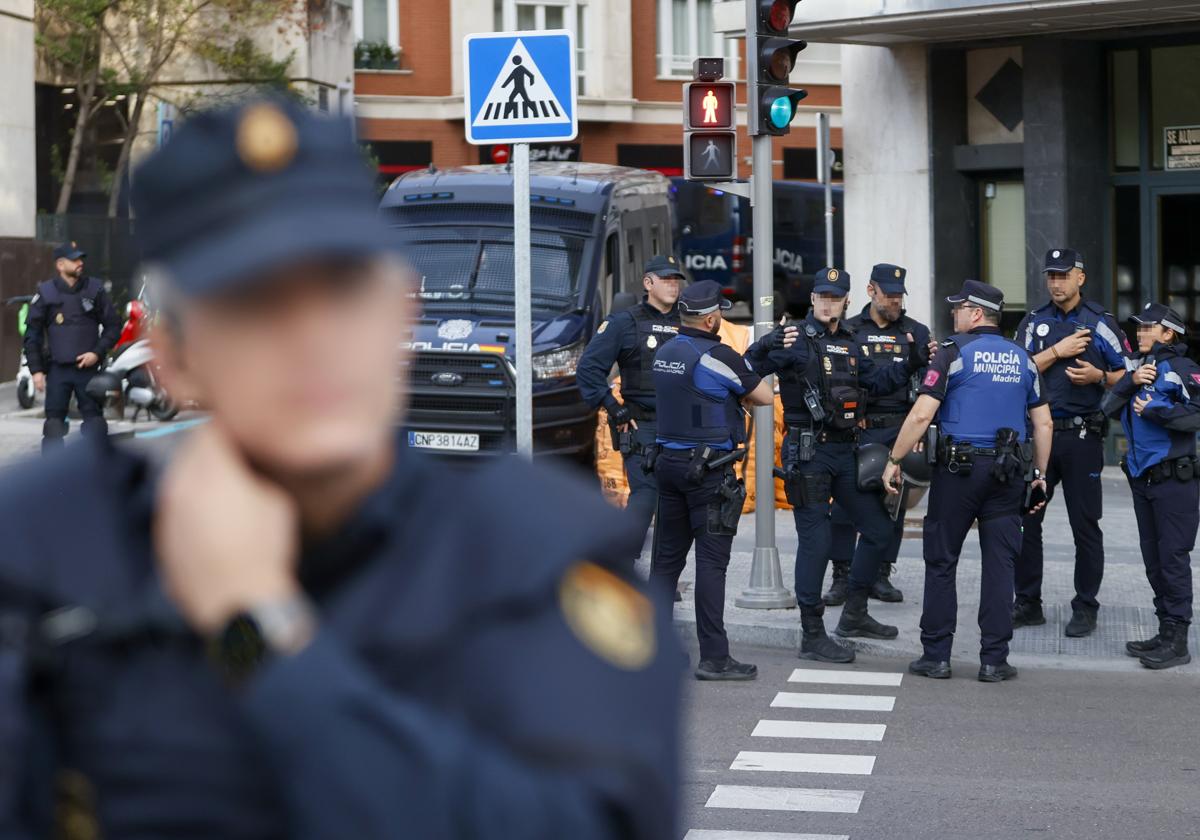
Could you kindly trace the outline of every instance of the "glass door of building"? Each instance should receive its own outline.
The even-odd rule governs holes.
[[[1166,303],[1182,317],[1187,326],[1191,355],[1200,359],[1200,344],[1195,340],[1200,334],[1200,182],[1195,185],[1151,188],[1152,228],[1158,234],[1151,240],[1155,249],[1152,255],[1155,282],[1154,299]]]

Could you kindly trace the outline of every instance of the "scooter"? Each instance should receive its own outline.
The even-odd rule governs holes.
[[[22,348],[18,373],[16,379],[16,387],[18,402],[22,409],[28,409],[34,406],[36,398],[36,392],[31,371],[30,371],[24,349]],[[34,298],[32,295],[10,297],[4,303],[9,306],[18,306],[17,318],[19,335],[23,340],[26,330],[26,322],[30,305]]]
[[[144,410],[159,421],[169,421],[178,414],[179,407],[158,383],[155,373],[154,356],[149,340],[142,335],[148,322],[148,312],[143,297],[145,292],[144,287],[142,293],[126,306],[126,320],[112,358],[104,368],[91,379],[86,388],[87,393],[107,407],[117,407],[119,416],[123,419],[126,406],[132,404],[134,408],[133,421],[137,420],[139,413]]]

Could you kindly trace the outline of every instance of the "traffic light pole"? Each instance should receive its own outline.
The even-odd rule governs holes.
[[[775,430],[774,405],[754,408],[755,468],[756,472],[755,545],[749,584],[735,600],[736,605],[744,608],[783,609],[795,607],[795,598],[783,584],[775,531],[775,482],[773,470],[775,463]],[[774,329],[773,200],[772,136],[767,135],[752,136],[752,158],[753,174],[751,182],[753,241],[753,312],[756,340]]]

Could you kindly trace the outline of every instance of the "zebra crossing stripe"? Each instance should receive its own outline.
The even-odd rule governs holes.
[[[795,738],[858,741],[882,741],[886,730],[886,724],[866,724],[800,721],[760,720],[752,733],[752,736],[774,738]]]
[[[901,685],[903,674],[899,673],[835,670],[829,670],[798,668],[793,671],[788,681],[794,683],[897,687]]]
[[[771,704],[774,708],[827,709],[858,711],[868,711],[889,712],[894,710],[895,697],[889,696],[778,692]]]
[[[731,766],[730,770],[858,775],[871,775],[875,761],[875,756],[857,755],[740,751]]]
[[[864,791],[745,786],[733,785],[718,785],[706,803],[706,807],[727,809],[835,813],[847,813],[854,814],[858,812],[864,795]]]

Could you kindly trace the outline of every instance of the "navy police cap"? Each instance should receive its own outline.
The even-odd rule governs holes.
[[[998,312],[1002,310],[1003,302],[1003,292],[996,287],[975,280],[967,279],[964,283],[959,293],[946,298],[947,302],[954,304],[969,303],[993,311]]]
[[[250,286],[270,269],[307,258],[330,256],[363,256],[389,249],[390,234],[378,216],[374,177],[352,137],[349,121],[318,115],[294,101],[260,98],[199,113],[187,119],[166,145],[150,155],[134,174],[131,193],[144,264],[164,273],[169,283],[187,296],[206,295]]]
[[[905,282],[906,270],[902,267],[890,264],[877,264],[872,269],[870,280],[875,285],[885,294],[906,294]]]
[[[678,262],[674,256],[655,256],[645,264],[644,271],[645,274],[653,274],[661,278],[671,277],[686,278],[680,267]]]
[[[56,246],[53,251],[53,257],[55,260],[62,259],[77,260],[86,256],[86,253],[78,247],[76,242],[72,241]]]
[[[721,286],[715,281],[707,280],[689,285],[680,295],[680,311],[685,314],[694,315],[706,315],[719,309],[726,310],[732,308],[732,303],[724,297]]]
[[[837,268],[827,267],[819,270],[815,273],[813,291],[817,293],[832,293],[844,296],[849,294],[851,279],[849,273]]]
[[[1063,248],[1048,250],[1044,260],[1043,273],[1056,272],[1066,273],[1075,268],[1084,270],[1084,262],[1081,254],[1075,250]]]
[[[1163,304],[1157,303],[1147,303],[1141,312],[1132,316],[1132,320],[1139,325],[1147,325],[1160,324],[1164,327],[1172,330],[1178,335],[1186,335],[1184,320],[1172,309]]]

